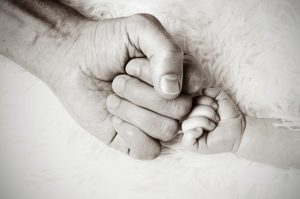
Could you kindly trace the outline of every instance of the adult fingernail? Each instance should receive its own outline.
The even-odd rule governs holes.
[[[118,93],[122,92],[124,90],[126,83],[126,82],[128,79],[128,77],[126,76],[119,76],[115,78],[112,84],[112,87],[115,92]]]
[[[162,76],[160,80],[160,86],[162,91],[166,94],[179,94],[180,92],[180,86],[179,79],[178,75],[174,74],[169,74]]]
[[[121,124],[123,121],[119,118],[115,116],[112,118],[113,123],[117,124]]]
[[[108,109],[111,110],[112,110],[116,109],[119,105],[121,101],[116,95],[110,95],[107,99],[107,100],[106,104]]]

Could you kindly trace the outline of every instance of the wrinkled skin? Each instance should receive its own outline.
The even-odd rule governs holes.
[[[170,125],[161,128],[173,131],[166,137],[166,132],[162,132],[155,138],[139,139],[135,141],[133,137],[122,139],[116,132],[111,123],[111,114],[107,111],[106,102],[108,96],[113,93],[111,83],[114,77],[125,72],[125,66],[132,58],[145,57],[145,53],[150,63],[151,77],[158,97],[167,100],[176,98],[178,94],[174,95],[169,95],[162,92],[159,87],[159,80],[160,74],[169,73],[176,73],[182,76],[182,64],[183,54],[180,48],[173,42],[169,36],[163,29],[159,22],[153,16],[147,15],[135,15],[130,17],[114,19],[98,22],[90,21],[80,28],[78,33],[73,39],[69,48],[66,48],[65,56],[60,63],[56,66],[47,82],[71,115],[82,127],[105,143],[112,147],[139,159],[152,159],[158,156],[160,152],[160,144],[158,140],[171,140],[176,134],[179,127],[177,118],[170,118],[174,121],[164,125]],[[178,102],[189,108],[187,108],[182,115],[187,114],[191,106],[191,98],[186,96],[184,100],[174,101],[171,103],[178,107]],[[160,45],[160,49],[156,47],[150,37],[155,37]],[[135,147],[131,149],[129,145],[124,140],[135,142]],[[141,38],[141,34],[148,37]]]

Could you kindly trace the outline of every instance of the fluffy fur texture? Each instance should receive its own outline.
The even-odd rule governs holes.
[[[268,0],[262,1],[242,0],[244,1],[229,0],[225,1],[195,0],[186,1],[182,0],[148,1],[139,1],[135,0],[127,1],[112,1],[94,0],[84,1],[78,0],[73,6],[84,14],[100,18],[108,18],[126,16],[137,13],[149,13],[155,15],[183,48],[197,58],[204,72],[206,79],[203,86],[219,86],[225,89],[239,105],[243,112],[252,116],[282,119],[280,126],[285,126],[296,130],[300,128],[300,59],[300,3],[296,1]]]
[[[139,161],[133,160],[110,149],[85,132],[67,115],[62,106],[43,83],[2,57],[0,57],[0,91],[1,95],[0,102],[0,141],[1,175],[0,198],[178,198],[299,198],[300,171],[279,169],[237,158],[230,154],[210,156],[199,155],[182,150],[180,145],[169,143],[163,155],[154,161]],[[244,113],[252,116],[277,118],[282,121],[276,124],[296,130],[300,128],[300,5],[298,1],[269,0],[229,1],[190,0],[140,1],[136,0],[126,1],[117,0],[111,1],[89,0],[87,6],[82,6],[79,1],[75,6],[83,13],[90,13],[101,18],[119,17],[141,12],[151,13],[160,19],[163,24],[181,46],[196,57],[200,64],[206,77],[203,81],[204,86],[219,86],[224,88],[238,104]]]

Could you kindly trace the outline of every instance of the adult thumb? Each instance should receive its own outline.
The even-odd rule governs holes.
[[[172,99],[177,97],[180,93],[182,88],[183,68],[183,52],[181,48],[174,42],[172,38],[167,32],[162,25],[154,16],[147,14],[139,14],[128,17],[131,22],[126,23],[126,31],[128,35],[129,43],[137,50],[147,57],[150,62],[150,70],[154,88],[161,97],[168,99]]]

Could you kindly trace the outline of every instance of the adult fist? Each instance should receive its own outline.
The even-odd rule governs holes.
[[[119,74],[125,73],[125,65],[133,58],[144,58],[149,61],[151,77],[156,93],[161,97],[165,99],[171,99],[175,98],[180,94],[182,86],[183,68],[183,55],[182,51],[172,40],[170,36],[155,17],[145,14],[139,14],[128,17],[113,19],[97,22],[89,21],[84,24],[80,30],[73,30],[80,33],[68,54],[72,54],[69,60],[64,62],[61,67],[56,67],[49,82],[50,86],[79,124],[107,144],[136,158],[143,159],[151,159],[157,156],[160,152],[160,143],[148,136],[141,136],[137,144],[144,146],[148,150],[135,150],[130,148],[128,144],[133,142],[130,137],[122,138],[117,134],[111,123],[111,116],[107,110],[105,105],[108,95],[112,93],[111,81]],[[175,136],[173,131],[172,136],[162,131],[155,135],[155,139],[164,140],[168,140]]]
[[[118,136],[112,125],[111,115],[106,108],[106,103],[108,95],[112,94],[111,82],[115,76],[125,72],[125,65],[133,58],[146,58],[149,62],[152,82],[158,95],[165,99],[175,99],[179,94],[182,87],[182,63],[183,55],[182,51],[172,40],[170,36],[155,17],[145,14],[140,14],[128,17],[98,21],[94,21],[84,17],[73,9],[56,1],[12,1],[8,0],[1,2],[0,10],[1,29],[0,34],[2,41],[0,48],[0,53],[10,58],[28,70],[47,83],[61,101],[68,111],[81,126],[103,141],[111,146],[127,153],[131,150],[125,141]],[[152,143],[146,141],[143,143],[148,149],[144,151],[136,151],[135,158],[149,159],[153,158],[159,154],[160,146],[157,141]],[[167,141],[172,136],[165,138],[163,133],[156,138]]]

